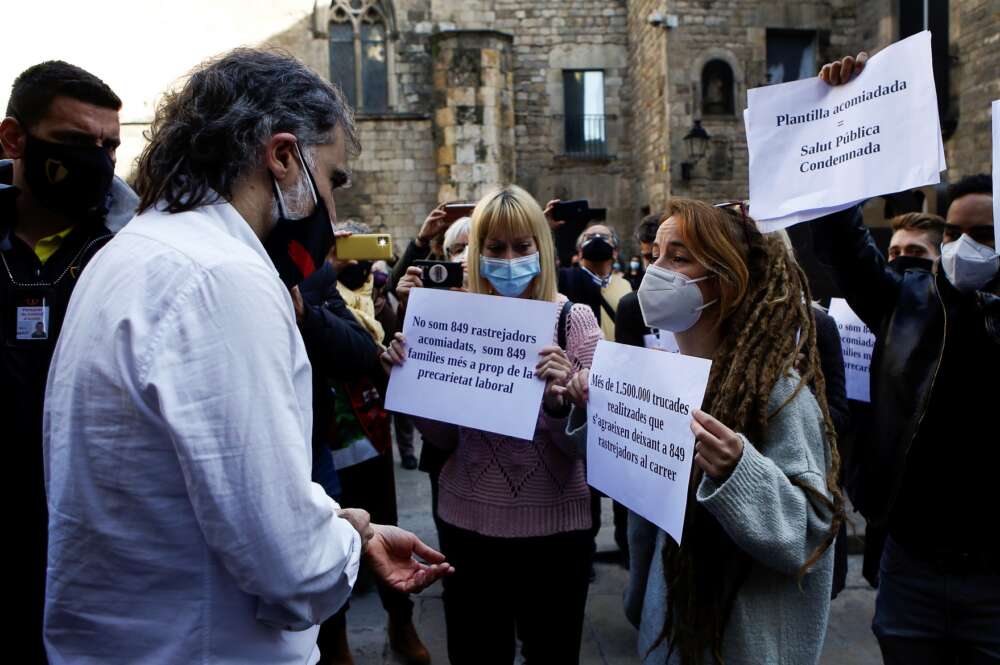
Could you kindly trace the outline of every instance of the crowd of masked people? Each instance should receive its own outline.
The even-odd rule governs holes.
[[[991,412],[1000,402],[1000,293],[989,176],[964,177],[950,187],[946,217],[914,212],[893,218],[888,256],[882,256],[856,206],[810,223],[813,248],[851,307],[875,335],[870,405],[847,401],[838,326],[816,301],[787,233],[760,233],[744,202],[714,204],[680,197],[638,222],[631,256],[615,229],[600,221],[582,228],[569,261],[557,259],[558,199],[542,205],[516,184],[499,185],[456,219],[444,203],[430,212],[398,259],[380,260],[339,257],[340,240],[372,233],[364,223],[336,219],[337,190],[350,182],[349,159],[361,149],[351,110],[339,90],[290,56],[239,48],[202,65],[161,103],[131,185],[114,176],[121,99],[98,77],[64,61],[39,63],[17,77],[0,130],[0,246],[2,253],[2,421],[18,490],[10,541],[15,573],[15,641],[25,663],[352,663],[345,618],[359,573],[373,580],[386,613],[389,645],[405,663],[429,663],[431,658],[415,628],[411,595],[442,579],[448,659],[455,665],[513,664],[546,665],[577,664],[603,500],[586,482],[588,372],[599,339],[712,359],[705,400],[692,419],[695,447],[683,544],[613,501],[614,539],[630,572],[622,610],[638,630],[636,660],[652,665],[819,663],[832,600],[845,584],[847,522],[866,523],[865,576],[879,589],[872,627],[887,664],[1000,664],[1000,546],[989,473],[1000,461]],[[556,302],[560,313],[535,370],[545,386],[532,442],[385,410],[390,369],[407,359],[402,323],[413,289],[430,288],[427,260],[461,266],[461,292]],[[398,526],[392,443],[395,437],[403,467],[428,473],[440,553]],[[825,65],[820,77],[832,86],[847,82],[865,63],[861,56]]]

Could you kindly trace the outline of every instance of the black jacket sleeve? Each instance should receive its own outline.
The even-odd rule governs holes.
[[[649,331],[645,324],[639,305],[637,295],[634,291],[622,297],[618,305],[615,328],[615,342],[640,347],[645,347],[644,337]]]
[[[897,298],[901,282],[901,276],[890,268],[876,245],[863,221],[861,206],[856,206],[813,221],[814,250],[818,258],[832,269],[835,280],[844,293],[850,307],[876,335],[881,330],[883,320],[890,312]]]
[[[411,240],[407,246],[402,257],[398,260],[391,273],[389,288],[393,294],[399,281],[405,275],[407,268],[413,265],[414,261],[427,259],[431,251],[429,242],[425,247],[420,247],[416,244],[415,240]]]
[[[846,436],[850,422],[850,414],[846,392],[845,374],[839,330],[834,319],[825,312],[814,307],[813,312],[816,324],[818,352],[825,381],[825,392],[831,418],[838,437]]]
[[[300,284],[305,307],[300,329],[314,372],[320,372],[329,379],[338,381],[382,374],[378,358],[378,347],[372,337],[357,321],[336,289],[336,272],[328,262],[323,267],[315,272]]]

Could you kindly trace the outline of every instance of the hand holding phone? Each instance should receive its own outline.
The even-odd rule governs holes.
[[[475,207],[476,203],[460,203],[457,202],[445,204],[444,209],[445,215],[444,220],[449,227],[454,222],[463,217],[471,217],[473,211]]]
[[[389,260],[392,255],[392,243],[390,234],[353,234],[349,236],[336,237],[336,257],[341,260]]]
[[[421,279],[424,287],[433,288],[455,288],[463,286],[463,271],[462,264],[457,262],[432,261],[423,260],[415,261],[413,265],[422,270]]]
[[[552,206],[552,216],[553,220],[579,224],[580,223],[585,223],[590,220],[591,216],[588,200],[574,200],[570,201],[560,201]]]

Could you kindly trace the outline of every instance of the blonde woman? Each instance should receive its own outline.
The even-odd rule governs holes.
[[[571,304],[556,291],[555,253],[549,227],[537,202],[525,191],[512,185],[490,193],[476,204],[469,231],[468,262],[469,292],[562,303],[566,328],[561,336],[554,324],[551,345],[542,350],[536,373],[547,382],[534,440],[527,441],[435,421],[416,420],[427,441],[453,452],[441,472],[438,509],[442,524],[442,547],[457,570],[444,592],[449,657],[453,665],[511,664],[515,657],[515,635],[521,640],[527,665],[577,664],[590,566],[590,507],[584,467],[565,431],[568,406],[564,401],[565,382],[577,370],[588,368],[601,333],[590,307]],[[402,364],[405,354],[405,339],[399,334],[382,357],[387,364]],[[556,341],[565,338],[565,350]],[[411,287],[420,287],[418,277]]]

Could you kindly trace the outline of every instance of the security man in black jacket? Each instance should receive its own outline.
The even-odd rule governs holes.
[[[14,514],[16,541],[9,549],[18,561],[13,570],[19,603],[16,620],[23,623],[11,631],[26,662],[45,663],[42,635],[47,539],[47,521],[41,440],[43,401],[49,363],[71,293],[87,263],[133,213],[137,199],[125,183],[114,179],[115,152],[120,142],[118,112],[122,102],[109,87],[93,75],[68,63],[53,61],[30,67],[15,80],[5,117],[0,124],[0,144],[10,161],[0,163],[0,387],[0,422],[18,497],[25,502]]]

